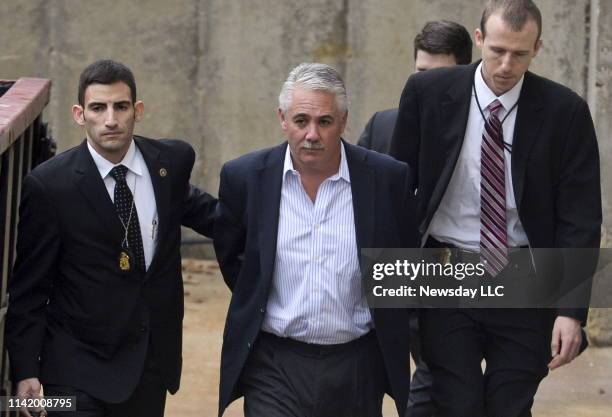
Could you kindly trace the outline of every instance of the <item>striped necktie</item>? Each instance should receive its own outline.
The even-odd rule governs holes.
[[[496,276],[509,263],[507,243],[505,175],[504,146],[502,125],[498,117],[498,113],[503,107],[500,101],[496,100],[487,107],[490,113],[484,127],[481,148],[481,218],[480,241],[480,259],[486,271],[492,276]]]

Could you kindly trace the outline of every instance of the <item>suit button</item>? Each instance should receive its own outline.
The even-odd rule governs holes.
[[[247,344],[247,348],[250,349],[251,348],[251,344],[249,341]]]
[[[260,314],[261,312],[262,314],[265,312],[264,308],[261,308],[260,310]]]
[[[147,331],[147,326],[143,324],[142,324],[140,328],[140,331],[143,332]]]

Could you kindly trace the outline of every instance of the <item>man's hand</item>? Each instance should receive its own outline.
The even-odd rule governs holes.
[[[34,397],[40,395],[41,386],[40,382],[38,378],[28,378],[18,382],[16,396],[21,398],[25,398]],[[27,417],[32,417],[25,407],[22,407],[20,411],[21,415]]]
[[[551,350],[553,359],[548,365],[549,369],[553,370],[562,366],[570,362],[578,355],[582,340],[581,327],[580,322],[574,318],[558,316],[555,321],[552,333]]]

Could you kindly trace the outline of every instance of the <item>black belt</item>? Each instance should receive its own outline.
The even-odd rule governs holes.
[[[480,252],[474,251],[461,248],[449,243],[439,241],[429,235],[424,247],[434,249],[439,248],[441,251],[437,259],[444,263],[456,263],[461,262],[465,263],[476,264],[480,262]],[[506,268],[521,269],[532,268],[532,259],[529,251],[525,251],[529,246],[516,247],[508,248],[508,254],[509,262]]]
[[[347,343],[324,345],[307,343],[288,338],[278,336],[267,332],[261,331],[259,335],[259,339],[265,340],[281,346],[287,347],[297,352],[298,353],[310,356],[323,356],[334,353],[346,351],[348,349],[353,349],[376,339],[376,332],[374,329],[364,335]]]

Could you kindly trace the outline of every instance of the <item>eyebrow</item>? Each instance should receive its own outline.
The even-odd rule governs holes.
[[[330,114],[326,114],[316,117],[318,116],[312,116],[306,113],[299,113],[292,116],[292,119],[303,117],[318,119],[329,118],[333,119],[335,117],[334,116]]]
[[[494,49],[506,51],[513,53],[529,53],[532,51],[530,50],[515,50],[507,48],[501,46],[491,45],[491,49]]]
[[[131,101],[129,100],[123,100],[121,101],[113,102],[112,105],[131,105]],[[103,105],[105,106],[109,103],[104,102],[100,102],[95,101],[88,103],[88,107],[98,106],[99,105]]]

